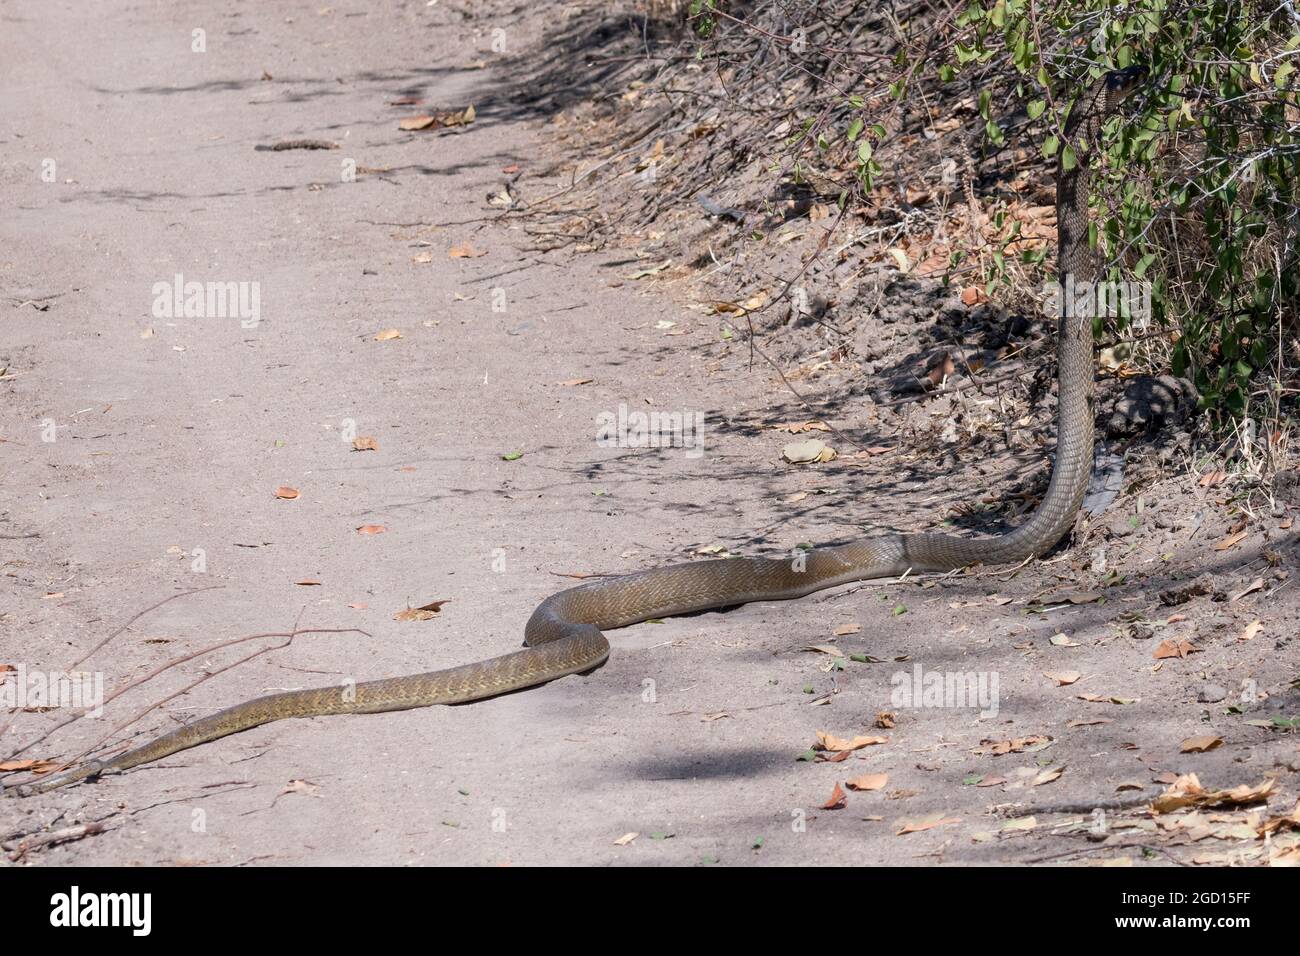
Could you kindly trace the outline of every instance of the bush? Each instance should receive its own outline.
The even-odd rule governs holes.
[[[1137,102],[1135,118],[1112,118],[1098,190],[1105,199],[1096,217],[1100,244],[1118,270],[1151,283],[1155,318],[1174,332],[1171,362],[1174,373],[1192,375],[1206,407],[1241,416],[1259,412],[1250,400],[1262,398],[1274,414],[1286,384],[1278,374],[1300,361],[1293,333],[1300,284],[1297,251],[1300,229],[1300,110],[1297,106],[1300,19],[1291,3],[1220,0],[1209,2],[1078,0],[1040,5],[1030,0],[998,0],[965,7],[949,40],[950,58],[938,67],[939,78],[950,82],[972,72],[982,87],[980,102],[989,141],[998,145],[1004,135],[989,107],[996,95],[1024,104],[1046,157],[1061,149],[1060,126],[1076,95],[1106,70],[1141,62],[1150,68],[1149,94]]]
[[[1062,145],[1060,130],[1075,97],[1105,71],[1142,61],[1151,72],[1126,118],[1108,122],[1100,168],[1093,177],[1096,242],[1111,263],[1112,274],[1150,282],[1156,330],[1133,330],[1121,316],[1105,334],[1135,340],[1149,365],[1167,364],[1195,381],[1205,407],[1219,416],[1278,418],[1283,397],[1293,395],[1300,350],[1295,334],[1300,238],[1300,17],[1293,2],[1246,0],[986,0],[955,8],[922,0],[905,7],[873,0],[733,2],[696,0],[686,10],[701,39],[697,55],[732,84],[749,77],[738,108],[751,124],[794,110],[798,120],[772,173],[833,197],[850,213],[869,210],[873,222],[908,219],[904,175],[963,150],[956,138],[942,138],[937,155],[917,153],[918,127],[930,138],[946,111],[960,110],[967,99],[979,114],[988,165],[1030,143],[1042,158],[1036,170],[1040,184],[1049,183]],[[951,267],[976,259],[992,292],[1017,305],[1040,297],[1055,243],[1022,241],[1017,222],[999,212],[994,217],[1002,232],[991,250],[980,234],[952,256]],[[967,192],[975,176],[967,162]]]

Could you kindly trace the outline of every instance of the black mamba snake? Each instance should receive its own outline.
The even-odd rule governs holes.
[[[471,701],[525,688],[595,668],[605,661],[611,648],[602,631],[659,618],[759,601],[787,600],[846,583],[922,571],[947,571],[975,564],[1007,564],[1038,556],[1053,547],[1072,525],[1090,479],[1093,457],[1093,332],[1091,316],[1061,318],[1057,336],[1059,409],[1057,451],[1048,489],[1036,511],[1023,524],[1000,536],[970,539],[945,534],[889,534],[811,551],[798,559],[734,558],[679,564],[577,586],[546,598],[527,621],[524,650],[459,667],[356,684],[277,693],[244,702],[183,726],[108,761],[91,760],[66,773],[18,788],[23,795],[42,792],[107,772],[121,771],[278,719],[321,715],[382,712]],[[1076,287],[1097,280],[1097,262],[1088,242],[1089,150],[1098,142],[1103,121],[1147,73],[1139,66],[1103,75],[1075,104],[1063,133],[1078,160],[1069,168],[1060,160],[1057,171],[1058,270],[1062,287],[1071,277]]]

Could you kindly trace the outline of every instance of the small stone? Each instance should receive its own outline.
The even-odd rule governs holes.
[[[1203,684],[1198,692],[1197,701],[1203,703],[1216,703],[1222,701],[1226,698],[1228,691],[1222,686],[1215,684]]]

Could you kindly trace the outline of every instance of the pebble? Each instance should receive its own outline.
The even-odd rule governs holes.
[[[1200,688],[1197,698],[1198,702],[1207,703],[1216,703],[1222,701],[1226,698],[1228,691],[1223,687],[1216,684],[1205,684]]]

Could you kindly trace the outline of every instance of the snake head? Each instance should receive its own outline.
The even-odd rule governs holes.
[[[1103,81],[1108,101],[1111,106],[1117,105],[1122,102],[1142,83],[1146,80],[1149,74],[1147,67],[1140,65],[1134,65],[1126,68],[1109,72],[1105,75]]]

